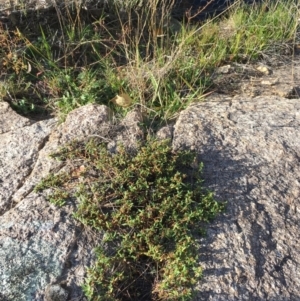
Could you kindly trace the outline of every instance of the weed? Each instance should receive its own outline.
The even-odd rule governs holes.
[[[194,286],[201,275],[201,268],[198,264],[197,244],[192,230],[199,229],[223,210],[224,204],[215,201],[211,193],[206,192],[202,187],[202,181],[200,177],[202,166],[195,163],[195,154],[187,151],[173,152],[168,141],[160,141],[150,140],[140,147],[135,154],[129,154],[121,144],[116,154],[111,154],[107,149],[106,144],[91,140],[85,144],[73,144],[54,155],[61,160],[70,160],[75,157],[82,159],[84,170],[84,178],[78,184],[75,194],[78,201],[78,208],[73,216],[84,224],[104,233],[104,247],[98,247],[96,251],[97,259],[95,265],[88,269],[86,281],[83,288],[89,300],[191,300]],[[64,175],[56,176],[52,175],[38,186],[36,190],[45,189],[52,185],[56,187],[63,186],[68,194],[72,194],[61,181]],[[52,202],[63,204],[62,193],[51,197]]]
[[[67,181],[71,178],[70,177],[67,173],[62,173],[58,175],[50,174],[45,178],[44,178],[42,182],[35,186],[35,192],[37,192],[45,190],[45,189],[54,187],[56,188],[61,186]]]

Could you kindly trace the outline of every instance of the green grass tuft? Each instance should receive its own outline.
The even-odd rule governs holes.
[[[265,2],[261,5],[246,6],[238,2],[230,8],[221,16],[202,22],[194,22],[190,19],[180,22],[171,17],[172,5],[160,0],[161,10],[157,8],[158,0],[147,1],[147,9],[143,9],[140,1],[127,2],[122,8],[111,6],[109,14],[104,10],[96,15],[91,15],[79,7],[70,8],[63,12],[58,9],[46,24],[33,23],[27,18],[28,26],[22,26],[22,30],[14,30],[8,31],[0,27],[1,49],[0,67],[7,75],[4,84],[0,83],[0,96],[9,101],[21,112],[27,114],[43,108],[64,118],[69,111],[82,105],[93,102],[109,105],[120,115],[127,111],[116,107],[109,102],[117,93],[127,93],[134,101],[134,105],[142,106],[151,119],[168,119],[176,117],[179,111],[185,108],[192,102],[200,100],[213,89],[211,77],[216,67],[235,61],[250,62],[265,56],[277,54],[285,43],[295,40],[297,35],[299,10],[293,1],[275,1]]]

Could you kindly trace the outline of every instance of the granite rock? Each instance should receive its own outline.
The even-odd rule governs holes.
[[[218,217],[207,229],[207,237],[201,238],[201,261],[204,271],[203,279],[199,285],[199,292],[197,300],[227,301],[232,300],[280,301],[287,300],[300,300],[299,264],[300,260],[299,202],[300,198],[300,136],[299,132],[300,120],[300,106],[299,99],[288,99],[277,96],[261,96],[252,98],[241,96],[230,98],[220,95],[215,95],[205,102],[194,105],[181,113],[175,126],[173,144],[174,149],[194,149],[199,155],[199,160],[204,163],[203,175],[206,187],[215,193],[216,198],[227,202],[226,213]]]
[[[1,120],[0,133],[0,199],[0,214],[4,212],[5,209],[11,207],[12,201],[14,195],[30,175],[36,164],[36,161],[40,151],[45,144],[55,123],[55,119],[40,121],[34,123],[27,119],[18,115],[11,109],[7,103],[1,102],[0,105],[0,116]]]
[[[85,300],[81,288],[87,267],[91,265],[94,258],[93,250],[101,241],[101,235],[83,226],[72,217],[74,210],[74,204],[70,203],[60,208],[53,205],[46,200],[47,192],[36,194],[33,189],[48,173],[58,173],[65,168],[64,164],[53,159],[49,155],[65,144],[75,139],[81,141],[94,137],[102,137],[133,145],[142,132],[138,128],[139,121],[137,114],[131,112],[120,124],[116,124],[112,119],[109,107],[91,104],[75,110],[70,113],[64,123],[60,124],[54,119],[37,122],[31,121],[18,115],[10,109],[6,103],[0,103],[0,116],[4,117],[6,121],[0,124],[0,151],[1,157],[0,180],[1,205],[0,224],[0,280],[1,286],[0,301],[13,301],[72,300]]]

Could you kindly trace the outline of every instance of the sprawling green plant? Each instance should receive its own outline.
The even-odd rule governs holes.
[[[202,164],[196,164],[194,153],[186,151],[173,152],[168,141],[157,141],[151,140],[141,146],[135,154],[127,152],[123,146],[119,146],[117,153],[111,154],[104,143],[97,144],[94,139],[84,145],[73,143],[54,155],[63,160],[69,160],[74,157],[83,159],[84,173],[85,180],[81,180],[76,195],[79,202],[77,212],[73,215],[84,224],[104,233],[104,245],[96,250],[97,260],[95,266],[89,268],[84,286],[84,290],[89,300],[188,300],[192,298],[194,286],[201,275],[194,230],[201,231],[204,222],[209,221],[224,208],[224,204],[214,201],[212,193],[204,192],[200,177]],[[54,184],[56,188],[62,176],[54,178],[50,176],[38,188],[46,188]],[[61,203],[61,198],[56,202]]]

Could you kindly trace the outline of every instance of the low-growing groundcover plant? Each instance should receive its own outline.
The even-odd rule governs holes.
[[[203,224],[209,221],[224,209],[224,204],[214,200],[212,193],[205,191],[200,177],[202,165],[197,163],[195,153],[188,151],[173,152],[168,140],[160,141],[149,139],[133,154],[120,145],[115,155],[108,151],[106,143],[91,140],[86,143],[73,142],[52,156],[65,161],[82,160],[80,179],[76,191],[70,189],[76,178],[70,173],[48,176],[36,188],[36,192],[51,187],[55,190],[53,201],[60,205],[67,196],[76,196],[78,203],[74,216],[84,224],[104,233],[104,244],[96,250],[97,259],[94,266],[89,268],[83,289],[89,300],[97,301],[122,300],[191,300],[193,296],[194,286],[201,276],[202,271],[198,259],[198,246],[194,235],[203,234]]]

